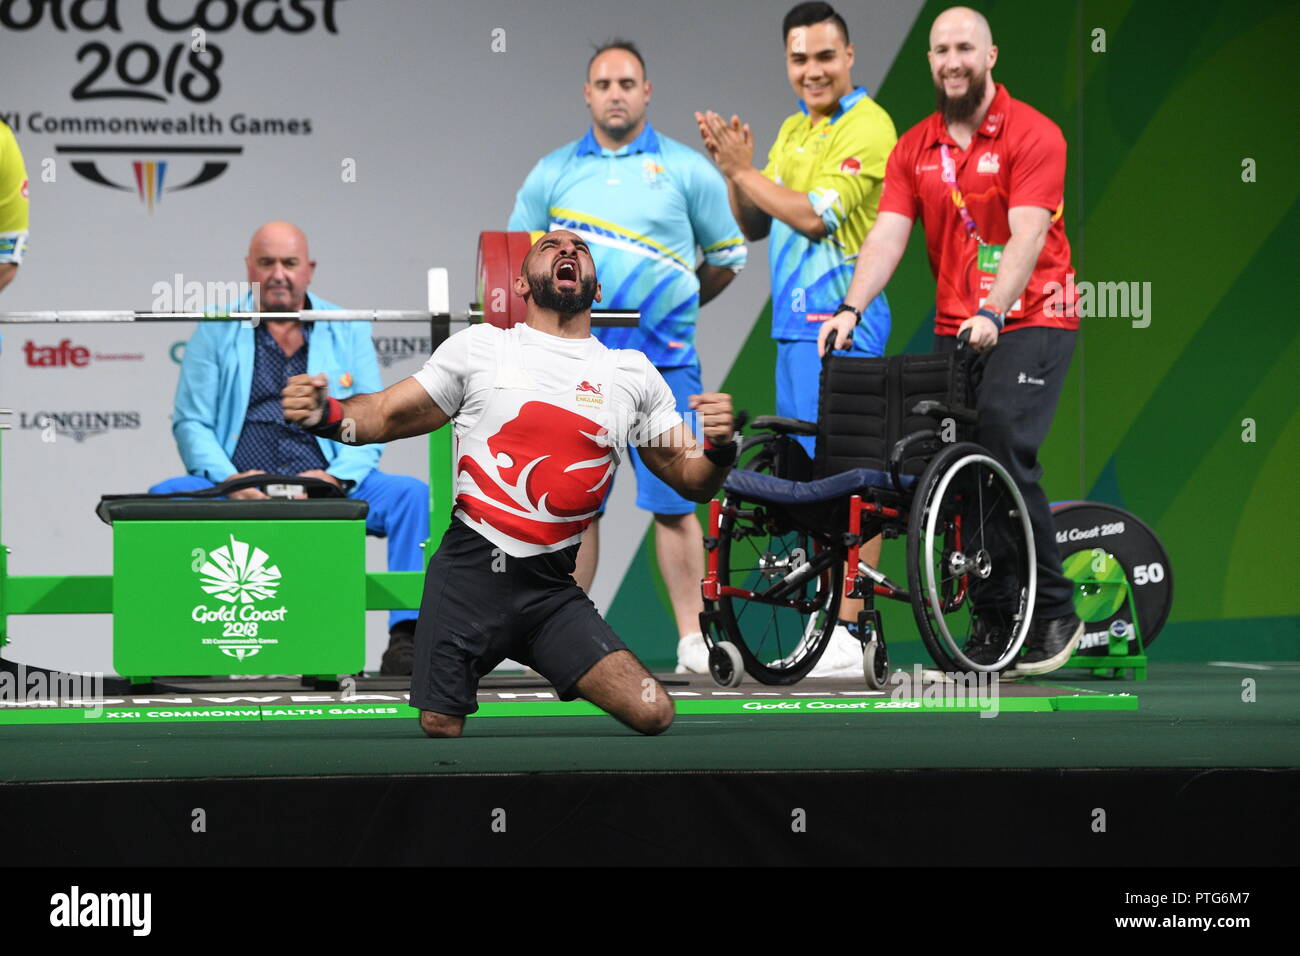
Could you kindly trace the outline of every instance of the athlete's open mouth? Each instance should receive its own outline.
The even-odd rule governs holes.
[[[569,259],[563,259],[557,265],[555,269],[555,278],[560,281],[566,281],[577,282],[579,277],[576,262]]]

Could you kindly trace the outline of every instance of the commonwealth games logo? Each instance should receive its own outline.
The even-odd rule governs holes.
[[[274,597],[281,582],[281,573],[277,565],[268,566],[268,555],[259,548],[235,540],[232,535],[227,544],[209,553],[208,559],[199,570],[202,577],[201,585],[205,593],[229,603],[251,604],[255,601]]]
[[[144,144],[134,145],[55,145],[55,153],[82,156],[71,161],[71,168],[81,177],[94,184],[126,192],[134,191],[151,213],[165,195],[203,185],[221,176],[231,164],[228,157],[242,154],[243,146],[166,146]],[[124,167],[121,161],[125,154],[130,164],[130,173],[125,182],[120,181]],[[176,183],[176,168],[182,169],[187,177]],[[141,154],[168,157],[157,159],[140,158]]]

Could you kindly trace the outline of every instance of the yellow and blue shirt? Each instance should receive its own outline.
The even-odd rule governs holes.
[[[807,195],[828,233],[819,241],[808,238],[774,217],[769,250],[773,304],[773,338],[788,341],[817,340],[820,323],[831,315],[847,293],[860,247],[876,219],[888,157],[898,138],[890,116],[868,96],[867,90],[860,86],[842,98],[835,113],[811,123],[806,105],[800,100],[800,111],[784,120],[762,174],[779,184]],[[883,354],[890,327],[889,308],[883,294],[869,305],[855,333],[855,346],[875,355]]]
[[[637,328],[596,328],[592,332],[608,347],[640,349],[657,368],[697,365],[695,326],[699,308],[699,283],[696,275],[697,247],[708,264],[740,271],[746,261],[747,249],[730,210],[725,183],[708,159],[685,145],[658,133],[649,124],[634,141],[615,151],[601,147],[591,132],[543,157],[530,172],[518,194],[508,227],[513,231],[568,229],[584,237],[590,246],[603,296],[598,308],[639,309],[642,318]]]
[[[11,129],[0,121],[0,264],[11,263],[21,264],[26,251],[29,225],[28,179],[22,155]]]

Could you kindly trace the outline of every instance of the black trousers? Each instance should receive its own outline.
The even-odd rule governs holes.
[[[1073,585],[1063,574],[1048,500],[1039,483],[1043,471],[1037,455],[1051,425],[1074,350],[1076,335],[1074,331],[1032,327],[1002,332],[995,348],[979,356],[975,364],[977,379],[976,406],[980,418],[976,438],[1009,472],[1024,497],[1035,538],[1037,572],[1036,619],[1056,618],[1073,611]],[[935,351],[946,352],[955,348],[956,337],[935,335]]]

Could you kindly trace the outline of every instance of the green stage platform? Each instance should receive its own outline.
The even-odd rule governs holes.
[[[421,734],[399,683],[362,679],[349,695],[311,690],[289,680],[198,682],[145,694],[117,695],[97,718],[80,709],[0,706],[0,782],[155,780],[194,778],[605,772],[793,771],[907,769],[1295,767],[1300,759],[1300,662],[1161,664],[1141,683],[1060,672],[1033,684],[1002,684],[992,719],[988,698],[953,708],[915,697],[920,707],[901,706],[887,694],[871,694],[851,681],[808,681],[789,689],[747,683],[734,691],[720,691],[708,678],[661,675],[678,704],[678,720],[661,738],[642,738],[582,702],[560,703],[546,683],[524,678],[488,678],[480,694],[481,708],[459,740],[430,741]]]

